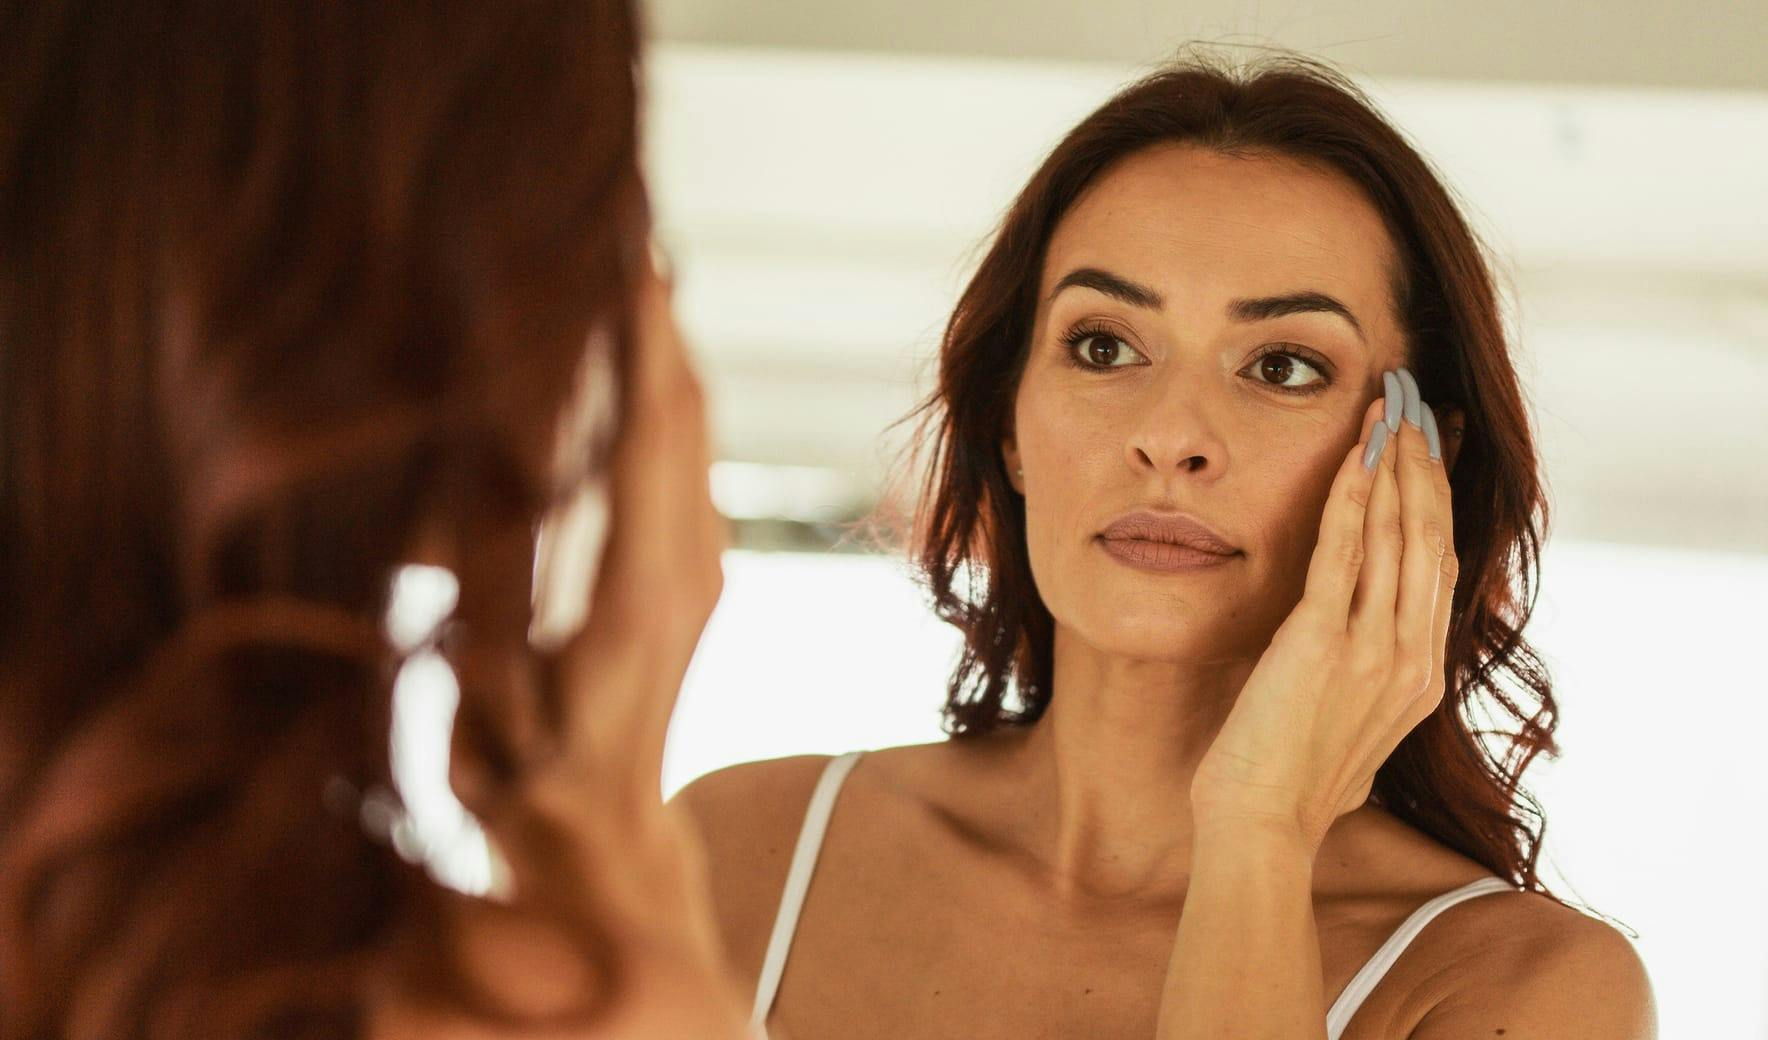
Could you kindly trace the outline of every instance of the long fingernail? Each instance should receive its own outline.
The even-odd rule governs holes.
[[[1380,457],[1389,434],[1389,426],[1384,422],[1375,424],[1363,457],[1363,463],[1366,470],[1373,470]]]
[[[1385,399],[1384,423],[1389,427],[1390,432],[1398,432],[1403,406],[1403,390],[1399,380],[1392,371],[1384,371],[1383,376]]]
[[[1401,367],[1396,372],[1404,392],[1404,416],[1416,429],[1421,427],[1421,409],[1422,401],[1420,391],[1415,379],[1406,367]]]
[[[1429,457],[1434,460],[1441,460],[1440,438],[1433,411],[1428,404],[1423,404],[1422,409],[1422,427],[1427,438]]]

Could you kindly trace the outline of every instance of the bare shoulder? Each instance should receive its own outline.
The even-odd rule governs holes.
[[[714,908],[729,961],[745,980],[757,979],[809,800],[832,755],[801,755],[740,764],[711,772],[684,786],[671,801],[685,810],[700,832],[705,853]],[[831,831],[854,835],[901,824],[905,812],[922,811],[931,793],[954,787],[948,778],[954,753],[945,742],[870,750],[842,789]]]
[[[732,765],[704,774],[681,788],[670,801],[685,808],[704,834],[710,856],[720,857],[727,852],[752,853],[775,837],[794,838],[813,788],[832,756],[822,755],[799,755]]]
[[[1655,1040],[1657,1033],[1655,1002],[1647,970],[1631,940],[1613,925],[1535,891],[1473,899],[1452,909],[1464,911],[1452,955],[1439,962],[1431,980],[1433,1002],[1409,1035],[1411,1040],[1457,1040],[1470,1036],[1553,1036],[1576,1040]]]
[[[705,853],[714,908],[727,952],[734,966],[749,980],[757,977],[796,841],[812,791],[832,756],[800,755],[734,765],[705,774],[680,789],[670,802],[683,808],[699,830]]]
[[[1402,1036],[1415,1040],[1452,1040],[1473,1036],[1547,1036],[1601,1040],[1656,1040],[1656,1012],[1646,968],[1627,935],[1606,921],[1541,891],[1499,891],[1457,901],[1415,936],[1346,1031],[1346,1040],[1387,1040]],[[1354,895],[1345,905],[1369,910],[1336,919],[1351,921],[1348,964],[1353,970],[1411,914],[1430,899],[1495,873],[1487,866],[1456,851],[1382,810],[1356,815],[1358,823],[1335,848],[1342,859],[1343,887]]]

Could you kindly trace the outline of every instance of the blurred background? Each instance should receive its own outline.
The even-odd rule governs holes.
[[[937,712],[958,642],[932,615],[899,557],[867,552],[842,527],[870,511],[909,428],[890,430],[926,389],[940,327],[993,225],[1040,158],[1088,110],[1189,40],[1245,53],[1284,46],[1332,61],[1357,78],[1448,181],[1495,254],[1546,465],[1553,514],[1537,611],[1525,634],[1552,666],[1564,754],[1526,774],[1550,821],[1540,868],[1552,889],[1615,920],[1648,961],[1666,1037],[1768,1037],[1768,838],[1768,683],[1762,668],[1768,573],[1768,5],[1367,3],[1299,4],[898,0],[886,3],[652,1],[647,168],[678,276],[676,304],[710,392],[715,442],[714,499],[736,526],[725,592],[688,679],[670,737],[666,794],[706,771],[743,760],[941,739]]]

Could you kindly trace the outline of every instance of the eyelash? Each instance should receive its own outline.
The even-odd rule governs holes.
[[[1282,393],[1303,396],[1309,396],[1324,391],[1333,383],[1329,365],[1317,353],[1292,344],[1273,344],[1263,349],[1250,360],[1249,365],[1257,364],[1267,357],[1275,354],[1294,358],[1305,363],[1322,376],[1320,381],[1305,387],[1286,387],[1261,380],[1256,380]],[[1098,366],[1081,360],[1076,347],[1093,337],[1107,337],[1129,345],[1122,337],[1105,327],[1083,323],[1070,330],[1063,338],[1065,358],[1070,365],[1083,371],[1100,372],[1116,366]]]
[[[1123,338],[1104,326],[1082,322],[1067,332],[1063,338],[1065,357],[1071,365],[1084,371],[1097,372],[1106,370],[1109,366],[1099,366],[1081,360],[1076,349],[1081,343],[1096,337],[1109,338],[1127,344]]]

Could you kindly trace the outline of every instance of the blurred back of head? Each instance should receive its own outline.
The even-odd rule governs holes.
[[[454,899],[367,832],[335,793],[388,787],[388,712],[395,659],[381,627],[391,575],[421,545],[449,545],[461,592],[445,649],[462,683],[454,749],[490,780],[473,807],[489,813],[519,767],[524,737],[513,720],[545,718],[546,682],[526,643],[535,520],[601,461],[593,451],[560,460],[554,442],[567,396],[595,350],[619,379],[627,337],[625,311],[650,219],[637,167],[635,13],[624,0],[510,4],[62,2],[8,3],[0,14],[0,807],[0,1037],[345,1036],[359,1032],[365,988],[386,964],[455,993],[442,934]],[[583,912],[582,949],[595,956],[594,911]]]

